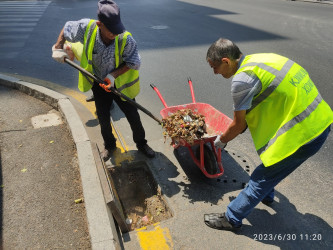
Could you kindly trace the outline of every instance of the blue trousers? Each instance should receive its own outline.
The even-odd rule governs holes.
[[[251,176],[248,184],[234,200],[228,205],[226,215],[227,218],[231,224],[237,227],[242,225],[242,220],[247,217],[257,204],[263,200],[273,201],[274,195],[274,187],[285,178],[310,157],[319,151],[327,138],[330,131],[330,125],[324,132],[315,139],[299,148],[295,153],[281,161],[271,166],[267,167],[261,164],[255,169]]]

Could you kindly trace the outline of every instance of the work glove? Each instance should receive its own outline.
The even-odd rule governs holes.
[[[115,81],[114,77],[110,74],[108,74],[106,78],[104,80],[105,83],[106,81],[107,85],[103,83],[99,83],[99,86],[103,88],[106,92],[111,92],[111,87],[114,87],[114,81]]]
[[[53,45],[52,50],[52,58],[56,61],[60,63],[64,63],[65,58],[69,58],[68,53],[67,55],[66,50],[62,49],[57,49],[56,50],[55,45]]]
[[[222,141],[220,140],[222,135],[224,134],[222,132],[221,134],[217,136],[214,142],[214,146],[218,149],[220,148],[221,150],[225,148],[227,144],[227,143],[220,142]]]

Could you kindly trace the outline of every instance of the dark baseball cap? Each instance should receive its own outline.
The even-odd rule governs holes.
[[[100,0],[98,3],[98,10],[97,12],[99,21],[101,21],[107,28],[112,33],[117,35],[123,33],[125,30],[125,28],[121,21],[120,14],[120,10],[118,6],[114,1],[110,0]]]

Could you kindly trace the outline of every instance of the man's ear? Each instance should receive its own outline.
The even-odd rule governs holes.
[[[102,24],[102,22],[98,20],[97,19],[96,24],[99,28]]]
[[[224,63],[222,62],[229,64],[230,64],[230,59],[226,57],[225,57],[221,59],[221,63]]]

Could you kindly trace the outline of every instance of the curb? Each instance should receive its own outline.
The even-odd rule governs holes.
[[[76,146],[82,184],[89,231],[92,249],[121,249],[114,220],[109,211],[106,204],[92,149],[91,142],[82,123],[80,118],[68,97],[57,92],[38,85],[20,80],[20,79],[0,74],[0,85],[19,90],[20,91],[44,102],[56,109],[61,113],[66,122]]]
[[[333,1],[331,0],[288,0],[291,1],[296,1],[307,2],[316,3],[325,4],[329,4],[333,5]]]

